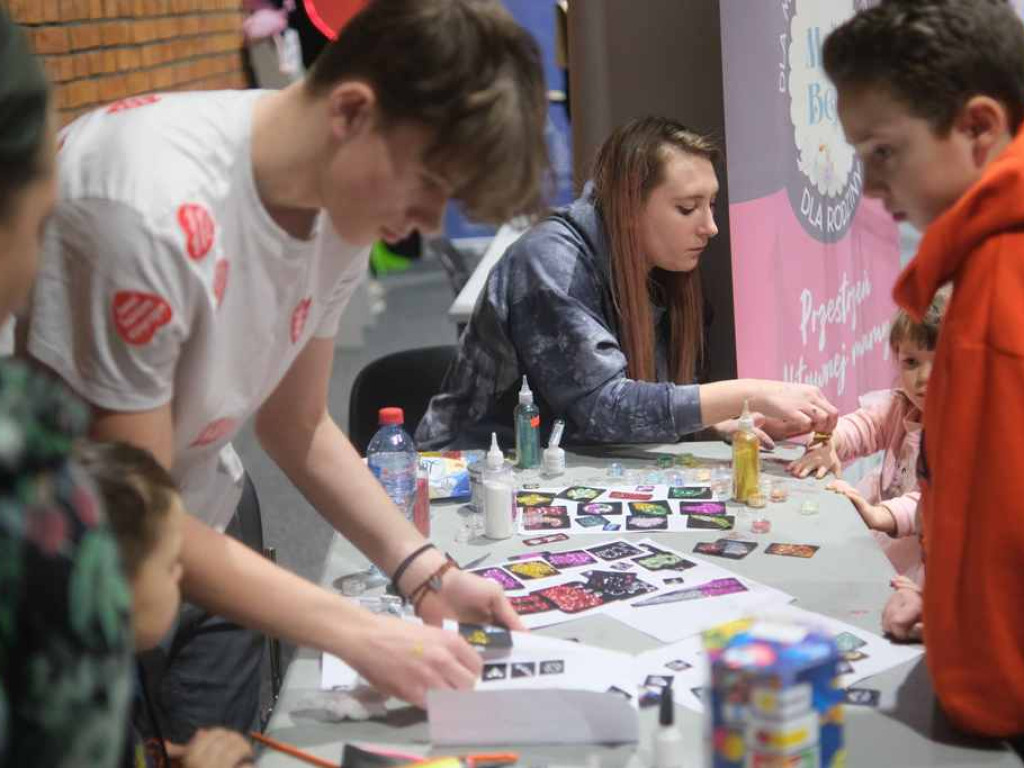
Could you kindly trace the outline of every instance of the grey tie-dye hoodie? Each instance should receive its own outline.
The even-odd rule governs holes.
[[[566,419],[566,444],[673,442],[702,428],[698,386],[672,384],[667,374],[667,318],[664,309],[654,306],[657,346],[657,383],[637,381],[627,377],[627,360],[620,344],[617,315],[612,301],[609,247],[604,226],[588,187],[582,197],[566,208],[557,210],[514,242],[493,268],[461,340],[460,349],[444,381],[441,394],[434,397],[415,434],[420,449],[486,447],[492,430],[498,432],[504,448],[511,448],[513,411],[522,377],[526,373],[541,411],[545,436],[554,418]]]

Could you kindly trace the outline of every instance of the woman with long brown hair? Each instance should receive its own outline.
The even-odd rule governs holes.
[[[815,386],[750,379],[698,384],[705,355],[705,316],[699,272],[700,255],[718,231],[713,217],[718,187],[714,165],[719,153],[711,141],[664,117],[645,117],[622,126],[607,139],[597,157],[592,178],[581,198],[535,225],[510,247],[491,273],[440,394],[434,398],[416,433],[421,447],[479,447],[494,430],[509,438],[514,397],[524,373],[537,393],[542,415],[567,419],[567,440],[578,443],[667,442],[712,425],[727,434],[746,400],[785,434],[832,428],[837,412]]]

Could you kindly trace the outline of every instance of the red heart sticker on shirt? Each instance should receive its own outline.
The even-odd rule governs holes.
[[[227,284],[230,266],[228,259],[221,259],[216,265],[214,277],[213,289],[218,309],[222,303]]]
[[[293,313],[291,323],[291,340],[294,345],[302,335],[309,315],[311,304],[311,297],[307,297],[298,303]]]
[[[189,257],[196,261],[203,259],[209,252],[213,246],[215,235],[215,223],[210,213],[204,206],[196,204],[184,204],[178,210],[177,216],[179,224],[186,236],[186,247]]]
[[[130,110],[140,107],[156,103],[160,100],[160,96],[153,94],[148,95],[130,97],[115,102],[109,105],[106,110],[106,114],[113,114]]]
[[[159,295],[133,291],[119,291],[114,296],[112,307],[116,330],[123,340],[129,344],[139,346],[149,343],[160,328],[170,322],[173,317],[173,311],[169,303]]]
[[[220,440],[234,429],[236,421],[230,418],[224,418],[213,421],[209,424],[201,431],[199,435],[190,445],[190,447],[202,447],[216,442]]]

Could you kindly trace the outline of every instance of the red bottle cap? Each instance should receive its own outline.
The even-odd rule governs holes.
[[[404,413],[402,408],[398,407],[384,407],[379,410],[379,424],[384,425],[402,425],[404,422]]]

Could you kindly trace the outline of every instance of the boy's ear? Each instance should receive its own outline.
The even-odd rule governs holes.
[[[971,144],[974,161],[979,168],[988,164],[1013,138],[1008,112],[1002,102],[989,96],[979,95],[970,98],[962,108],[954,123],[954,129],[961,133]]]
[[[327,97],[327,105],[332,137],[343,142],[373,127],[375,110],[377,103],[375,91],[369,84],[361,81],[343,81],[332,88]]]

